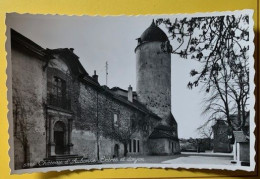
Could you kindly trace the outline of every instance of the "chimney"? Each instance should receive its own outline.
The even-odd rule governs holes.
[[[97,83],[98,81],[98,75],[96,74],[96,70],[94,70],[94,75],[92,77]]]
[[[133,102],[133,93],[131,85],[129,85],[128,90],[128,101]]]

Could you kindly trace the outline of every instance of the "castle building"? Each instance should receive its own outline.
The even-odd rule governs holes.
[[[232,148],[230,139],[229,138],[232,132],[231,128],[229,127],[226,121],[222,120],[217,120],[215,124],[212,126],[213,132],[213,152],[229,153],[232,152]]]
[[[238,154],[237,153],[237,144],[235,143],[244,143],[240,145],[246,149],[242,149],[244,150],[248,150],[249,149],[248,144],[249,146],[249,119],[250,113],[246,112],[244,127],[240,128],[241,124],[241,119],[239,119],[238,114],[233,114],[229,116],[229,119],[231,123],[232,127],[232,128],[228,125],[227,120],[219,120],[221,119],[216,120],[216,123],[212,126],[213,132],[213,152],[216,152],[229,153],[233,151],[234,155]],[[248,157],[250,152],[249,151],[247,152],[243,152],[240,154],[244,154],[248,161]]]
[[[102,162],[103,157],[117,157],[141,155],[172,155],[180,152],[177,124],[171,112],[171,55],[162,51],[160,47],[161,43],[169,40],[163,31],[153,23],[138,39],[138,44],[136,48],[137,88],[135,92],[130,85],[127,90],[117,87],[109,88],[100,84],[96,72],[91,76],[81,64],[78,57],[71,48],[50,49],[43,48],[21,34],[11,29],[11,58],[12,80],[12,94],[14,157],[15,169],[34,167],[41,161],[60,161],[68,159],[94,159]]]

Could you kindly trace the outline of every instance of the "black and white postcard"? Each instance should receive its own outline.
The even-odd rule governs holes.
[[[9,107],[9,143],[10,167],[12,173],[25,173],[83,169],[89,169],[142,167],[153,168],[218,169],[254,171],[255,165],[254,106],[255,102],[254,91],[254,54],[253,10],[239,10],[241,11],[168,15],[124,16],[80,16],[25,14],[10,13],[6,15],[7,37],[6,45],[8,66],[7,71],[8,78],[7,82]]]

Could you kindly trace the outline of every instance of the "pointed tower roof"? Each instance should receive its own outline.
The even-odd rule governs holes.
[[[168,41],[168,38],[166,34],[157,26],[156,25],[154,21],[154,19],[151,24],[142,34],[140,38],[141,42],[149,42],[156,41],[163,42]]]

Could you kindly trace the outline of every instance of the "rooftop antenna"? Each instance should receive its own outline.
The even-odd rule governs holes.
[[[108,62],[106,60],[106,66],[105,64],[106,70],[106,87],[108,84]]]

